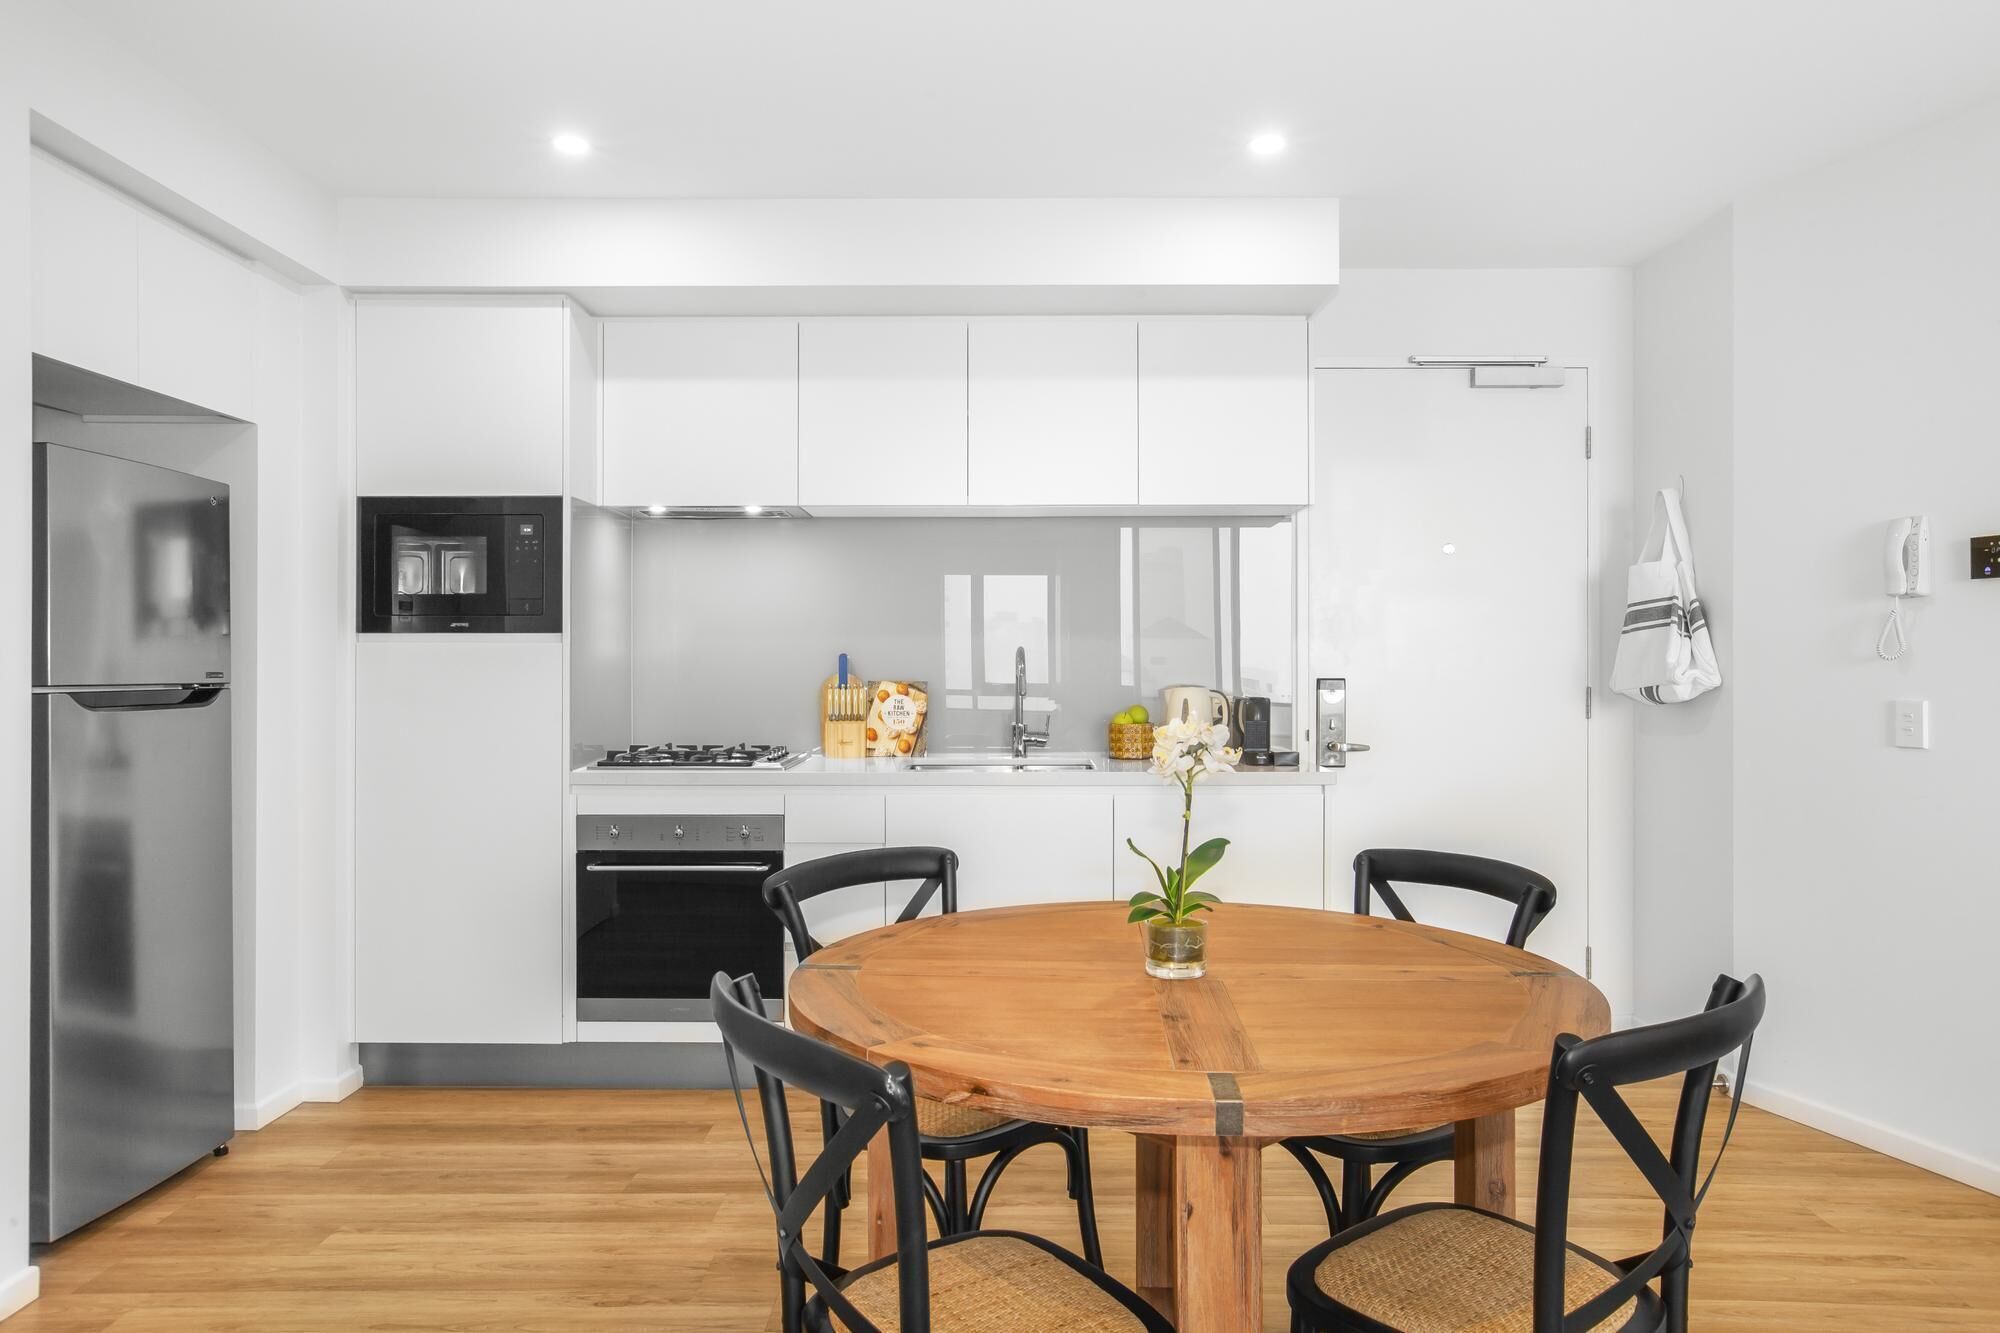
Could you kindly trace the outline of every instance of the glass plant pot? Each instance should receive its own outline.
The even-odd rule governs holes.
[[[1145,970],[1154,977],[1166,979],[1198,978],[1204,975],[1206,966],[1206,924],[1198,921],[1169,924],[1159,919],[1142,922],[1146,955]]]

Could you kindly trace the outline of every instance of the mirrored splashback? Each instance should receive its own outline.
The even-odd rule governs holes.
[[[1295,687],[1295,527],[1289,519],[1075,518],[824,519],[749,523],[666,519],[634,522],[632,552],[634,741],[718,743],[755,739],[808,750],[819,743],[818,688],[846,651],[857,674],[928,682],[932,699],[927,741],[932,752],[1003,749],[1008,746],[1017,648],[1026,651],[1029,726],[1049,725],[1053,750],[1102,751],[1108,717],[1136,702],[1158,712],[1162,687],[1192,683],[1274,700],[1274,743],[1289,748]]]

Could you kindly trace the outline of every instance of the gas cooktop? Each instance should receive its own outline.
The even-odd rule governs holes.
[[[648,768],[677,767],[782,770],[802,761],[806,756],[792,754],[785,746],[742,743],[733,746],[669,744],[631,747],[627,749],[610,751],[594,766],[602,768],[644,767]]]

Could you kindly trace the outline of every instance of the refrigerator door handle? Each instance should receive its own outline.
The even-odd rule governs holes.
[[[112,711],[131,711],[206,707],[222,693],[223,686],[205,686],[174,689],[105,690],[70,693],[68,697],[80,707],[93,712]]]

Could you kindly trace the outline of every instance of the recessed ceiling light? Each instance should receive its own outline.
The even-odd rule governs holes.
[[[573,157],[587,156],[592,149],[588,140],[579,134],[565,132],[557,134],[551,139],[551,146],[558,154]]]
[[[760,515],[764,510],[764,506],[757,504],[744,505],[744,514],[753,516]]]
[[[1247,148],[1251,155],[1261,158],[1275,157],[1284,153],[1287,147],[1287,140],[1285,135],[1279,131],[1271,130],[1258,133],[1248,141]]]
[[[664,516],[668,511],[667,506],[661,505],[648,505],[646,511],[649,515],[656,516]]]

